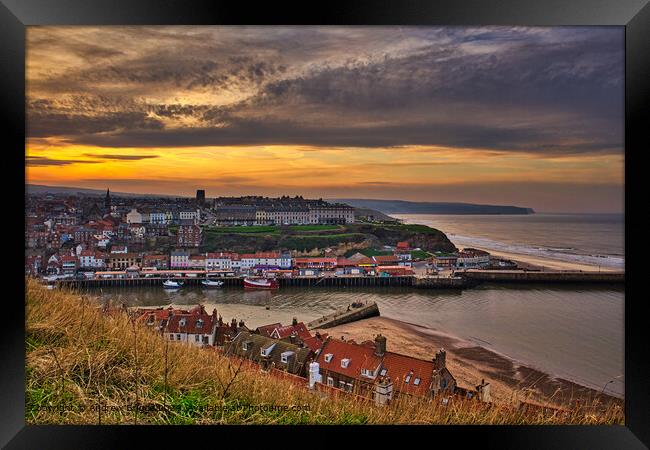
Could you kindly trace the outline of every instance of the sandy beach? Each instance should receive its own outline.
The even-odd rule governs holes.
[[[612,271],[617,272],[622,270],[619,269],[601,266],[601,267],[589,264],[563,261],[549,258],[502,252],[489,249],[480,249],[487,251],[493,256],[511,260],[518,263],[519,267],[526,268],[544,270],[563,270],[586,271]]]
[[[472,388],[481,383],[482,378],[490,383],[493,401],[500,403],[511,404],[526,400],[562,407],[573,405],[577,399],[584,404],[590,404],[595,398],[602,403],[616,402],[623,406],[623,400],[610,396],[561,378],[554,378],[547,374],[533,368],[518,363],[504,356],[456,337],[416,325],[382,317],[376,317],[322,330],[337,338],[353,339],[357,342],[372,340],[378,332],[387,337],[387,350],[423,359],[431,359],[440,348],[447,350],[447,363],[459,386]]]

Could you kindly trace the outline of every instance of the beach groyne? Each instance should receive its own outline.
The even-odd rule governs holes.
[[[356,307],[351,307],[346,310],[340,310],[310,322],[307,325],[308,329],[324,328],[328,328],[380,315],[378,306],[374,301],[373,303]]]

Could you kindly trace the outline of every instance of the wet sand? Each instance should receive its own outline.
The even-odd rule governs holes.
[[[624,270],[615,268],[593,265],[584,263],[570,262],[553,259],[545,257],[538,257],[513,253],[509,253],[487,249],[482,249],[489,252],[493,256],[511,260],[517,263],[520,267],[525,268],[541,270],[555,270],[588,271],[601,271],[605,272],[614,271],[620,271]]]
[[[592,404],[595,399],[602,404],[616,403],[623,407],[623,400],[610,396],[561,378],[555,378],[534,368],[520,364],[504,356],[475,344],[441,332],[416,325],[382,317],[376,317],[321,330],[337,338],[353,339],[357,342],[372,340],[378,332],[387,337],[387,350],[424,359],[431,359],[440,348],[447,350],[447,365],[460,387],[473,388],[484,379],[491,384],[491,395],[494,402],[504,404],[515,404],[519,401],[526,400],[562,407],[573,406],[578,399],[583,404]]]

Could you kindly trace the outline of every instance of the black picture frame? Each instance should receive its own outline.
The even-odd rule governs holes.
[[[647,117],[642,111],[650,102],[650,7],[647,0],[506,0],[388,1],[332,0],[318,5],[268,2],[257,5],[231,1],[117,0],[0,0],[0,81],[3,85],[0,107],[4,129],[4,177],[11,176],[4,188],[5,200],[12,199],[11,213],[4,216],[10,227],[5,233],[5,240],[12,244],[11,252],[4,254],[8,265],[3,272],[11,289],[3,292],[2,352],[0,426],[0,443],[8,448],[75,448],[124,447],[137,445],[131,432],[143,433],[148,447],[173,440],[177,427],[25,426],[24,276],[16,259],[25,252],[21,242],[25,224],[17,218],[24,217],[24,196],[16,195],[13,185],[25,181],[24,159],[25,131],[25,29],[32,25],[262,24],[277,25],[303,24],[308,25],[493,25],[572,26],[607,25],[625,27],[625,181],[626,284],[625,289],[625,426],[544,426],[357,427],[345,429],[345,433],[363,433],[365,438],[385,439],[397,433],[421,433],[426,446],[449,438],[456,445],[462,440],[486,447],[509,448],[647,448],[650,444],[650,395],[649,334],[643,307],[648,295],[641,290],[639,278],[643,266],[634,262],[644,251],[636,242],[632,224],[642,221],[643,209],[632,205],[632,194],[640,187],[643,151],[648,149]],[[265,428],[261,434],[230,426],[228,433],[215,433],[215,427],[182,427],[182,433],[192,433],[191,441],[183,437],[184,445],[250,445],[253,437],[276,440],[279,432],[286,437],[303,427]],[[311,427],[290,445],[304,445],[331,432],[332,428]],[[235,436],[234,431],[243,431],[246,436]],[[329,445],[339,445],[338,440],[330,440]]]

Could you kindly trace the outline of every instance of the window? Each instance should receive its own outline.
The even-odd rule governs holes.
[[[200,342],[200,335],[196,334],[198,335],[195,335],[195,342]]]
[[[332,377],[327,377],[327,384],[328,386],[332,386],[334,385],[334,381]]]
[[[179,334],[175,335],[177,336],[177,340],[181,340],[181,335]]]
[[[341,360],[341,367],[343,368],[347,368],[350,362],[350,360],[349,358],[345,358]]]
[[[348,392],[352,392],[353,388],[353,383],[346,383],[345,388],[346,391]]]
[[[420,378],[415,378],[413,383],[416,387],[417,386],[420,384]]]
[[[174,334],[170,334],[170,340],[172,340],[173,342],[174,338]]]
[[[443,389],[447,387],[447,379],[443,378],[441,382],[441,386]]]
[[[407,383],[408,384],[411,378],[411,376],[412,375],[408,374],[405,379],[405,383]]]
[[[381,372],[380,373],[381,376],[385,376],[387,372],[387,369],[386,368],[382,368]]]
[[[326,363],[332,362],[331,361],[333,357],[333,354],[329,353],[327,354],[325,354],[324,359]]]
[[[344,389],[346,388],[346,383],[343,381],[339,381],[339,388]]]

